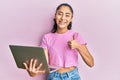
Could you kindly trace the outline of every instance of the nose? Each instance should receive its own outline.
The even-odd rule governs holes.
[[[61,19],[63,19],[61,20],[65,19],[65,15],[62,15]]]

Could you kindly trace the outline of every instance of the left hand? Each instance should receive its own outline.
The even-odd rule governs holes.
[[[73,36],[73,40],[69,41],[68,42],[69,47],[72,49],[78,49],[81,44],[76,40],[76,38],[75,33]]]

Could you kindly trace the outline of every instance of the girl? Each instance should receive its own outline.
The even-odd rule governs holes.
[[[79,74],[77,67],[78,63],[78,52],[84,61],[88,66],[93,67],[94,65],[94,61],[92,56],[86,46],[86,42],[83,39],[78,33],[71,30],[72,24],[73,14],[73,10],[71,6],[69,4],[63,3],[58,6],[56,10],[54,22],[55,22],[52,31],[49,33],[44,35],[42,39],[41,46],[44,49],[48,63],[51,66],[58,67],[60,68],[48,74],[48,80],[81,80]],[[39,64],[39,66],[35,67],[37,63],[37,60],[35,59],[31,59],[30,62],[30,64],[24,63],[24,65],[26,69],[32,77],[33,76],[40,74],[45,73],[45,70],[41,70],[41,68],[42,64]]]

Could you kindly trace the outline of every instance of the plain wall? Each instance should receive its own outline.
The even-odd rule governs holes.
[[[61,3],[66,2],[70,4],[73,7],[74,11],[73,26],[73,30],[78,32],[83,36],[87,43],[88,48],[93,56],[95,61],[95,65],[93,68],[89,68],[83,61],[80,56],[79,59],[79,66],[78,66],[80,74],[82,80],[120,80],[120,57],[119,59],[120,53],[120,46],[119,48],[120,42],[120,11],[120,1],[116,0],[42,0],[1,0],[0,3],[0,79],[3,80],[45,80],[45,79],[47,75],[41,75],[34,77],[30,77],[26,71],[22,69],[17,68],[9,47],[10,44],[25,45],[38,46],[40,43],[43,34],[48,33],[51,29],[53,24],[53,20],[56,7]]]

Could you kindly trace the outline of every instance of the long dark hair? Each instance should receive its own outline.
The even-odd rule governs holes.
[[[70,9],[73,15],[73,10],[71,6],[70,5],[66,3],[64,3],[60,4],[56,9],[56,13],[58,9],[59,11],[60,7],[64,6],[68,6]],[[57,24],[55,19],[54,20],[53,30],[52,28],[51,32],[54,33],[57,31]],[[72,22],[70,22],[67,28],[68,28],[69,31],[72,27]]]

